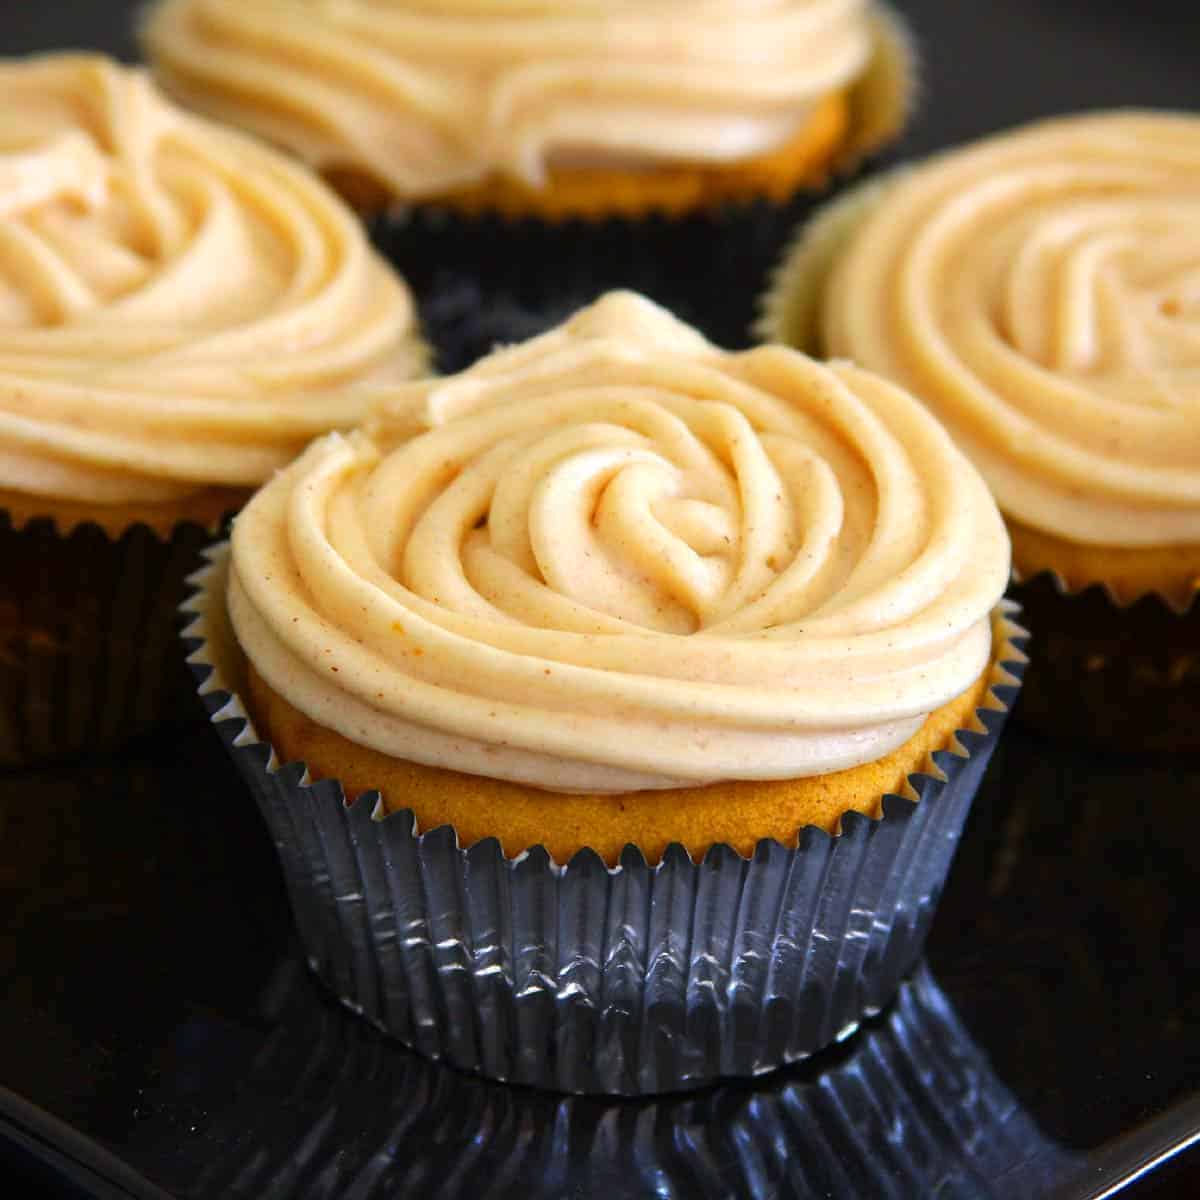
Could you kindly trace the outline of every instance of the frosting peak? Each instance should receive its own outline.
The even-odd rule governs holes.
[[[0,487],[95,504],[170,500],[210,485],[253,486],[292,458],[315,433],[354,423],[367,407],[367,383],[410,378],[424,362],[408,291],[371,250],[354,217],[320,181],[265,147],[189,116],[165,102],[143,75],[96,56],[60,55],[0,64]]]
[[[400,387],[356,435],[323,438],[253,498],[235,526],[229,608],[240,642],[267,683],[313,719],[385,754],[558,790],[619,791],[737,778],[784,778],[823,773],[879,758],[911,736],[929,713],[968,688],[988,664],[991,613],[1007,582],[1009,543],[984,484],[932,419],[905,393],[844,363],[828,367],[779,347],[728,355],[641,297],[614,293],[542,338],[493,354],[459,377]]]
[[[552,165],[735,161],[776,150],[800,128],[816,103],[855,81],[869,64],[874,38],[869,0],[605,0],[549,0],[516,4],[492,0],[373,0],[161,0],[144,26],[148,48],[164,85],[191,105],[264,134],[322,168],[352,168],[368,174],[402,198],[422,198],[475,184],[494,171],[539,186]]]

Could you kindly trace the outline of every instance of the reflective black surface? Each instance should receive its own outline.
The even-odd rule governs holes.
[[[1157,1130],[1163,1149],[1200,1121],[1196,1090],[1200,1048],[1194,848],[1200,836],[1195,769],[1063,750],[1010,726],[973,811],[930,942],[930,974],[846,1045],[777,1077],[657,1102],[570,1101],[477,1081],[412,1056],[330,1002],[296,959],[275,857],[242,786],[209,730],[200,725],[170,744],[143,746],[131,764],[69,768],[4,778],[0,874],[6,920],[0,959],[8,980],[0,1045],[0,1117],[88,1162],[88,1151],[41,1129],[17,1096],[52,1113],[176,1196],[405,1196],[438,1185],[440,1195],[888,1195],[957,1195],[1082,1195],[1103,1174],[1116,1179],[1152,1147],[1134,1132],[1175,1109],[1178,1128]]]
[[[279,871],[257,814],[211,732],[199,722],[179,737],[140,745],[122,759],[0,778],[0,1172],[49,1163],[44,1181],[79,1180],[76,1194],[192,1197],[478,1195],[484,1182],[503,1195],[757,1195],[952,1194],[1096,1196],[1200,1127],[1200,929],[1195,918],[1200,830],[1200,764],[1075,750],[1010,726],[970,819],[929,944],[930,977],[843,1047],[776,1078],[655,1104],[570,1101],[479,1083],[420,1061],[333,1006],[296,962]],[[925,56],[923,114],[898,153],[917,153],[1042,113],[1127,102],[1200,108],[1195,6],[1089,0],[909,0]],[[0,46],[7,54],[72,43],[130,53],[129,5],[107,0],[0,5]],[[530,332],[556,312],[475,310],[471,289],[432,296],[425,312],[446,356],[463,355],[465,343]],[[747,262],[745,285],[704,323],[729,342],[750,318],[763,264]],[[1196,1151],[1172,1171],[1183,1195],[1196,1186]],[[660,299],[686,296],[687,275],[658,280]]]

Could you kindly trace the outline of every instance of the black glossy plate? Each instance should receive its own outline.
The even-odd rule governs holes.
[[[1010,726],[973,812],[930,940],[928,962],[892,1007],[843,1045],[777,1077],[649,1102],[566,1099],[475,1081],[412,1056],[330,1003],[298,961],[275,857],[252,804],[200,715],[193,729],[137,747],[121,760],[0,776],[0,1164],[77,1196],[216,1199],[220,1197],[587,1196],[1106,1196],[1200,1136],[1200,928],[1195,919],[1200,813],[1200,764],[1077,750]],[[900,152],[918,153],[1043,113],[1124,103],[1200,108],[1200,20],[1184,6],[1079,0],[909,0],[925,56],[923,114]],[[10,1],[0,6],[0,47],[6,54],[74,44],[131,53],[130,6],[110,0]],[[712,331],[745,328],[762,282],[760,264],[747,264],[744,286],[712,320]]]

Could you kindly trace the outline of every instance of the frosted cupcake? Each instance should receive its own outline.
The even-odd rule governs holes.
[[[1200,579],[1200,320],[1194,277],[1200,257],[1200,117],[1129,110],[1047,121],[947,153],[850,194],[809,225],[786,258],[767,302],[764,335],[819,353],[849,357],[910,389],[932,409],[984,474],[1008,520],[1022,596],[1039,635],[1039,669],[1028,680],[1023,711],[1060,732],[1093,734],[1120,745],[1159,748],[1198,745],[1200,618],[1194,598]]]
[[[164,101],[143,76],[97,56],[63,55],[0,63],[0,374],[0,540],[7,565],[0,586],[0,764],[106,748],[164,715],[171,694],[173,614],[195,555],[221,519],[319,432],[354,423],[366,409],[372,385],[411,377],[425,361],[407,289],[371,251],[350,212],[320,181],[271,150],[185,114]]]
[[[780,209],[791,197],[812,192],[896,135],[909,110],[912,72],[908,39],[897,19],[871,0],[770,0],[749,6],[729,0],[615,0],[544,0],[528,4],[269,0],[166,0],[148,10],[142,38],[158,79],[181,102],[285,146],[328,176],[364,213],[392,216],[376,224],[380,242],[414,280],[420,293],[483,284],[486,303],[541,313],[570,309],[613,285],[641,287],[702,317],[727,305],[734,278],[725,262],[752,274],[765,268],[798,211]],[[671,254],[693,265],[681,289]],[[748,311],[731,322],[740,339],[749,320]]]
[[[984,484],[934,421],[900,390],[850,366],[827,368],[783,348],[728,355],[641,297],[615,293],[547,335],[494,355],[453,380],[402,387],[356,435],[322,438],[251,500],[194,604],[206,693],[273,830],[312,963],[340,996],[416,1047],[489,1075],[574,1090],[657,1091],[770,1068],[827,1044],[884,1001],[916,957],[964,815],[998,730],[1013,629],[997,608],[1009,572],[1008,537]]]

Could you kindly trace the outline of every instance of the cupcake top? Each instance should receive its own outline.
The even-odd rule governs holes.
[[[625,791],[736,779],[792,778],[874,761],[909,739],[928,714],[974,684],[990,660],[990,613],[1008,581],[1009,549],[1003,523],[981,479],[929,414],[899,389],[846,363],[826,366],[778,346],[730,355],[640,296],[615,292],[544,336],[492,355],[458,377],[400,387],[359,433],[324,437],[255,496],[235,523],[229,611],[240,645],[269,686],[317,723],[394,757],[561,791]]]
[[[144,31],[147,48],[165,85],[188,104],[265,135],[322,168],[358,169],[400,197],[417,199],[473,185],[494,172],[539,187],[550,167],[736,161],[774,151],[801,128],[817,101],[860,78],[874,53],[873,4],[865,0],[522,0],[164,0],[149,14]]]
[[[1053,119],[953,151],[871,186],[813,223],[780,273],[765,331],[772,337],[854,360],[904,385],[930,406],[980,468],[1005,512],[1024,525],[1074,544],[1132,549],[1200,544],[1200,116],[1124,111]]]
[[[370,249],[354,217],[317,178],[257,143],[189,116],[166,102],[142,74],[96,56],[60,55],[0,63],[0,488],[63,500],[115,505],[172,501],[209,486],[254,487],[287,462],[316,434],[357,422],[367,405],[370,388],[355,385],[410,378],[425,361],[407,288]]]

